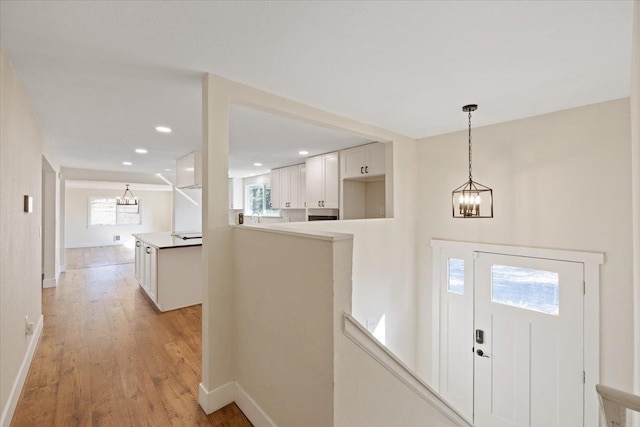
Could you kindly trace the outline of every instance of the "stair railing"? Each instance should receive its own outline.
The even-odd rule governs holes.
[[[640,412],[640,396],[625,392],[606,386],[598,384],[596,387],[599,397],[601,405],[601,409],[605,417],[607,427],[626,427],[626,422],[627,409]]]

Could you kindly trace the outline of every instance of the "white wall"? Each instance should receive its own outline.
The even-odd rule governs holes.
[[[633,219],[634,271],[634,301],[635,323],[634,392],[640,395],[640,1],[636,0],[634,4],[633,31],[632,58],[631,97],[631,119],[632,153],[633,209],[634,215]],[[640,415],[635,419],[636,427],[640,427]]]
[[[172,197],[173,199],[173,213],[172,220],[173,224],[171,230],[175,232],[197,232],[202,230],[202,189],[182,189],[183,195],[174,188]],[[190,201],[185,195],[191,199]],[[197,203],[195,205],[192,200]]]
[[[94,196],[116,197],[121,195],[121,191],[98,189],[84,189],[66,188],[66,217],[65,221],[66,243],[67,248],[102,246],[114,245],[113,235],[119,234],[123,242],[132,239],[130,234],[135,233],[170,231],[171,227],[171,213],[172,207],[170,191],[137,191],[132,187],[135,196],[141,200],[142,225],[112,226],[88,226],[88,209],[89,197]]]
[[[0,387],[0,425],[9,425],[28,368],[29,350],[35,335],[25,335],[25,316],[37,324],[41,319],[41,244],[40,229],[42,217],[41,210],[42,160],[44,138],[28,97],[20,83],[3,47],[0,42],[0,232],[0,257],[1,261],[0,276]],[[33,196],[33,213],[23,213],[23,195]]]
[[[473,129],[473,176],[480,182],[493,188],[495,217],[491,219],[463,220],[451,218],[451,191],[467,179],[467,138],[466,131],[420,140],[418,149],[419,177],[418,210],[421,216],[418,227],[419,289],[418,367],[421,374],[430,381],[431,347],[431,250],[429,243],[431,238],[586,251],[605,252],[605,262],[601,271],[601,381],[608,385],[627,390],[631,390],[633,366],[633,339],[631,209],[630,120],[628,98],[505,123]],[[473,117],[482,117],[482,104]],[[461,120],[467,119],[461,111]]]

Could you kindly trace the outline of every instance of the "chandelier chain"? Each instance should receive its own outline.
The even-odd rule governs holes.
[[[471,111],[469,111],[468,116],[468,143],[469,165],[469,181],[472,181],[472,155],[471,124]]]

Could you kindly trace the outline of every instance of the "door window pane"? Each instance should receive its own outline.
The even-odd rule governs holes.
[[[492,265],[492,302],[503,304],[554,315],[559,315],[559,276],[556,272],[501,265]]]
[[[464,260],[449,258],[448,261],[448,276],[447,289],[449,292],[464,295]]]

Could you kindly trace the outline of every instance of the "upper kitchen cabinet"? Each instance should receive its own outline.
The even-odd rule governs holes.
[[[341,151],[342,178],[345,179],[385,175],[385,144],[377,142]]]
[[[304,187],[306,186],[305,175],[305,164],[296,165],[272,170],[271,175],[271,205],[272,209],[304,209],[305,205],[304,193],[305,195]]]
[[[199,151],[195,151],[181,158],[176,161],[176,187],[181,189],[186,188],[202,188],[202,153]]]
[[[322,155],[308,158],[306,162],[306,200],[308,208],[326,208],[339,209],[339,158],[338,153],[329,153]]]
[[[244,209],[244,187],[242,178],[229,178],[229,209]]]

